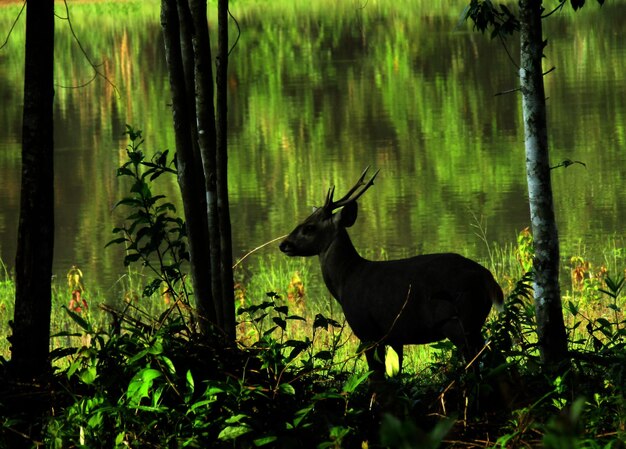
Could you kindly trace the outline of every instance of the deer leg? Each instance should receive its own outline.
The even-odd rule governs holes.
[[[385,345],[374,345],[365,351],[366,358],[369,369],[373,372],[369,379],[375,381],[384,380],[385,366]]]
[[[449,321],[442,326],[442,332],[455,346],[461,353],[466,363],[471,363],[478,353],[482,348],[485,343],[480,330],[470,332],[466,332],[462,323],[457,318]],[[472,362],[475,366],[476,361]]]

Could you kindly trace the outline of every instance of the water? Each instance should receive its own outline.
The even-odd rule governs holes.
[[[507,246],[528,223],[520,101],[516,94],[494,95],[516,87],[516,70],[500,44],[472,31],[445,8],[394,9],[393,2],[373,2],[365,8],[308,6],[273,7],[266,11],[242,2],[232,7],[243,31],[229,63],[230,183],[235,259],[271,239],[288,232],[317,205],[323,202],[327,189],[335,184],[339,194],[355,182],[365,165],[381,171],[376,183],[360,201],[360,216],[351,233],[358,249],[373,257],[399,257],[415,253],[455,250],[475,259],[487,258],[487,250],[474,225],[481,221],[490,242]],[[58,88],[55,107],[56,237],[54,272],[61,280],[72,265],[80,266],[90,284],[108,291],[124,273],[121,249],[104,249],[122,215],[111,210],[128,188],[115,175],[115,170],[124,160],[124,123],[143,128],[147,149],[174,148],[169,95],[156,5],[151,3],[123,4],[81,4],[73,6],[74,27],[89,53],[116,88],[99,78],[84,89]],[[586,163],[552,171],[564,267],[571,255],[583,252],[598,264],[603,262],[611,242],[623,247],[626,228],[626,153],[625,38],[620,19],[626,12],[625,2],[611,2],[600,10],[590,5],[583,13],[556,15],[546,25],[546,68],[557,67],[546,79],[551,153],[554,165],[568,158]],[[19,185],[23,28],[17,27],[8,47],[0,51],[0,95],[5,106],[0,111],[0,178],[0,256],[10,271],[13,265],[19,204]],[[62,22],[58,22],[55,78],[58,85],[79,85],[93,74]],[[273,244],[246,260],[246,272],[253,275],[257,264],[282,258]],[[0,7],[0,30],[7,30],[16,8]],[[163,192],[175,198],[177,190],[174,178],[162,183]],[[515,59],[519,50],[512,40],[508,48]]]

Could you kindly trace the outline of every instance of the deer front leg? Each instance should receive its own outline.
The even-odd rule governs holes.
[[[369,369],[373,372],[370,378],[375,381],[378,380],[384,380],[386,371],[386,348],[384,344],[379,344],[368,348],[365,352]],[[399,372],[401,372],[403,360],[403,345],[399,344],[390,345],[398,356],[398,364]]]
[[[376,344],[367,348],[365,351],[366,358],[369,369],[374,372],[370,376],[370,381],[374,382],[383,381],[385,376],[385,346],[381,344]]]

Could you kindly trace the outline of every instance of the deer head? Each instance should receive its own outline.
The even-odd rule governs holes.
[[[356,201],[368,188],[372,186],[379,171],[376,171],[369,181],[365,182],[365,178],[369,167],[367,167],[355,185],[341,199],[334,201],[334,186],[329,189],[325,203],[322,207],[318,208],[307,218],[293,230],[279,246],[280,250],[288,256],[312,256],[317,255],[325,251],[337,235],[338,231],[352,226],[356,220],[358,211],[358,206]]]

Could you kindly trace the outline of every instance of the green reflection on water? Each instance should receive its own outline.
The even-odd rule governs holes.
[[[475,232],[473,215],[484,219],[488,239],[505,246],[527,223],[523,144],[518,99],[515,94],[493,96],[516,86],[516,71],[502,47],[457,21],[465,2],[366,2],[263,2],[241,1],[230,5],[241,26],[241,37],[231,56],[229,81],[230,171],[235,257],[289,230],[322,200],[329,185],[336,184],[339,192],[347,188],[367,164],[381,169],[377,183],[361,201],[361,217],[351,232],[358,248],[372,257],[383,251],[392,258],[420,252],[457,251],[474,258],[487,258],[487,251]],[[61,278],[73,263],[82,267],[87,280],[108,289],[123,272],[121,254],[104,246],[117,219],[110,209],[127,188],[113,175],[123,156],[125,122],[143,128],[148,148],[160,149],[173,147],[168,85],[160,34],[158,2],[72,4],[73,26],[89,54],[120,92],[101,79],[77,90],[59,87],[81,85],[94,75],[62,20],[57,21],[56,62],[56,167],[57,234],[55,271]],[[626,179],[624,78],[626,42],[619,19],[626,13],[625,2],[612,2],[600,10],[591,5],[576,16],[570,12],[552,17],[546,24],[546,68],[557,67],[546,79],[553,162],[569,159],[585,161],[587,168],[578,165],[552,173],[564,258],[579,250],[581,241],[598,261],[608,239],[624,236]],[[21,22],[0,54],[0,90],[5,106],[0,113],[0,125],[5,132],[0,142],[0,175],[3,180],[0,214],[0,256],[10,265],[14,257],[19,198],[19,144],[24,30]],[[245,278],[254,275],[257,263],[281,257],[273,245],[248,258]],[[18,8],[0,7],[0,30],[7,30]],[[178,195],[174,178],[161,187],[170,196]],[[517,56],[516,42],[510,42],[510,53]]]

